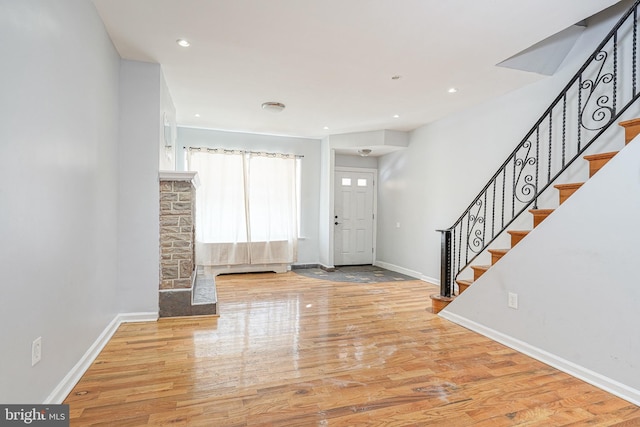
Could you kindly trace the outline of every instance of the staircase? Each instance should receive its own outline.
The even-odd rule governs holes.
[[[603,152],[596,154],[587,154],[587,150],[611,139],[611,133],[606,133],[640,97],[640,84],[637,49],[639,8],[640,0],[636,0],[534,125],[472,202],[451,227],[441,230],[441,268],[440,293],[431,296],[433,313],[439,312],[478,279],[549,216],[555,210],[538,206],[538,202],[549,205],[549,195],[556,191],[561,205],[585,183],[581,182],[561,182],[576,171],[571,167],[588,160],[590,178],[618,152]],[[625,130],[625,144],[640,133],[640,118],[619,123]],[[533,230],[516,229],[528,214],[533,220]],[[508,234],[511,248],[507,249],[500,242]],[[472,279],[462,279],[460,274],[472,269]],[[490,257],[490,264],[480,264],[479,257]],[[456,296],[454,281],[459,289]]]
[[[503,257],[510,249],[487,249],[491,256],[491,265],[473,265],[469,266],[473,269],[473,280],[455,279],[458,286],[458,295],[464,292],[475,281]],[[619,152],[615,151],[583,156],[584,160],[588,161],[589,165],[589,179],[598,171]],[[640,133],[640,118],[631,120],[618,123],[625,129],[625,145],[628,143]],[[553,186],[558,190],[560,204],[564,203],[571,195],[581,187],[584,183],[575,183],[557,184]],[[533,228],[537,227],[546,218],[553,213],[554,209],[532,209],[528,211],[532,214],[533,220]],[[532,231],[531,230],[509,230],[508,232],[511,236],[511,249]],[[439,311],[448,304],[439,305]]]

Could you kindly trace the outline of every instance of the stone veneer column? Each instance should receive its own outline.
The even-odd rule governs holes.
[[[160,250],[161,254],[160,269],[160,317],[181,316],[192,314],[190,308],[192,299],[191,294],[195,276],[195,190],[194,181],[196,177],[196,172],[160,172]]]

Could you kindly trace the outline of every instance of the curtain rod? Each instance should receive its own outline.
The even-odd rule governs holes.
[[[305,158],[303,155],[276,153],[265,152],[236,149],[213,148],[205,147],[189,147],[183,146],[183,149],[191,151],[201,151],[205,150],[208,152],[216,152],[226,154],[250,154],[261,155],[271,157],[275,157],[279,156],[286,157]]]

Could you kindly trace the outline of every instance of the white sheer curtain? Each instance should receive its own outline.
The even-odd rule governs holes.
[[[221,150],[189,149],[187,153],[188,170],[198,171],[201,183],[196,196],[196,263],[200,265],[222,266],[226,265],[292,263],[297,259],[297,159],[293,156]]]

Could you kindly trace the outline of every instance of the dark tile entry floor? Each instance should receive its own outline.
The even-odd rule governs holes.
[[[414,280],[419,280],[413,277],[371,265],[361,265],[357,266],[342,266],[336,267],[335,271],[331,272],[326,271],[319,268],[314,268],[294,269],[292,271],[303,276],[339,282],[373,283],[401,281]]]

